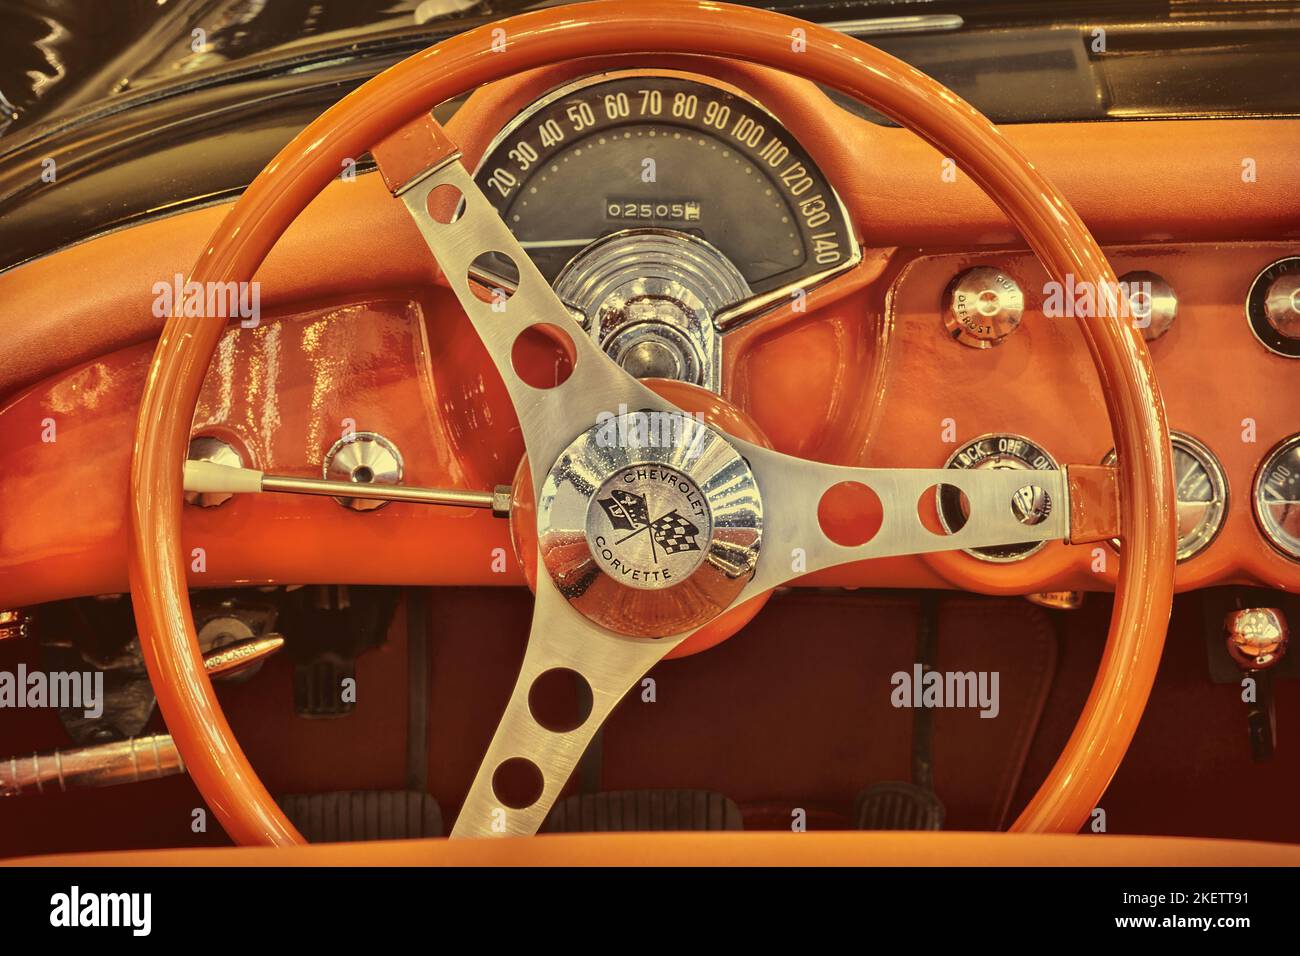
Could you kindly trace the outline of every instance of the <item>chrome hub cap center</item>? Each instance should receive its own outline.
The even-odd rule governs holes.
[[[754,572],[761,542],[763,512],[757,484],[746,460],[722,434],[683,412],[623,411],[607,416],[576,439],[559,458],[543,482],[538,507],[538,530],[542,564],[563,596],[588,619],[619,633],[640,637],[665,637],[692,630],[710,621],[732,604]]]

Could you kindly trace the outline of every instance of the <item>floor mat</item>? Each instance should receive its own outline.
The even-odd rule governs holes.
[[[742,829],[741,813],[735,803],[723,795],[706,791],[676,790],[652,790],[596,793],[575,795],[558,801],[547,817],[540,831],[548,833],[702,831],[737,831]]]
[[[776,596],[747,629],[708,653],[661,664],[652,671],[653,701],[638,687],[612,716],[604,731],[601,787],[608,790],[677,786],[717,790],[740,803],[747,828],[789,828],[801,815],[810,829],[849,826],[854,795],[870,784],[909,777],[912,710],[892,706],[892,674],[911,673],[919,602],[852,593],[789,592]],[[998,673],[999,703],[997,717],[981,718],[977,709],[941,709],[934,716],[935,789],[947,807],[950,829],[994,829],[1004,820],[1053,677],[1056,653],[1053,629],[1046,612],[1016,599],[994,600],[951,597],[941,602],[938,670]]]
[[[908,779],[912,712],[890,706],[891,676],[912,666],[919,601],[859,592],[782,592],[739,634],[706,653],[661,664],[618,708],[603,733],[600,790],[680,788],[717,791],[740,804],[747,828],[788,828],[801,810],[810,829],[849,827],[854,795],[875,782]],[[975,710],[940,710],[934,717],[935,785],[953,829],[987,829],[1001,825],[1054,669],[1055,649],[1047,613],[1017,600],[951,598],[943,598],[937,664],[941,670],[997,670],[1001,704],[997,718],[981,719]],[[238,739],[269,789],[281,793],[402,788],[405,784],[406,645],[401,612],[385,646],[358,659],[356,711],[332,722],[303,720],[293,716],[292,663],[285,654],[271,659],[257,677],[243,684],[223,684],[218,692]],[[522,660],[532,608],[532,596],[522,589],[441,589],[431,596],[429,790],[452,822],[491,737]],[[203,803],[187,776],[131,786],[2,801],[0,824],[5,854],[117,847],[188,846],[228,842],[212,815],[200,831],[193,820]],[[67,745],[57,719],[51,712],[13,711],[2,715],[6,750]],[[0,659],[19,660],[34,644],[14,641]]]

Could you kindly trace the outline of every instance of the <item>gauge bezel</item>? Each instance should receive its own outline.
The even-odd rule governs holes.
[[[1171,445],[1182,450],[1192,457],[1207,473],[1219,507],[1211,530],[1207,535],[1204,530],[1189,539],[1190,543],[1185,546],[1181,540],[1176,542],[1176,563],[1183,564],[1204,553],[1216,540],[1226,525],[1230,507],[1231,493],[1227,477],[1221,463],[1210,447],[1189,433],[1178,431],[1170,431]],[[1112,448],[1102,459],[1103,465],[1114,466],[1117,460],[1116,450]],[[1117,553],[1121,550],[1119,539],[1110,539],[1109,544]]]
[[[1060,471],[1060,465],[1052,454],[1037,442],[1019,433],[1005,432],[990,432],[965,441],[953,451],[944,464],[945,469],[953,468],[953,464],[964,451],[972,446],[989,439],[1011,438],[1019,440],[1040,452],[1052,464],[1049,470]],[[1046,545],[1048,541],[1039,541],[1020,553],[1004,556],[982,553],[976,549],[962,549],[962,553],[983,562],[1000,565],[1011,564],[1026,560],[1041,551]],[[945,532],[950,534],[954,531],[944,513],[943,489],[941,485],[935,492],[935,503],[939,521]],[[1054,507],[1068,507],[1068,501],[1050,503]]]
[[[743,100],[773,120],[806,152],[806,148],[777,115],[745,91],[707,75],[677,70],[631,69],[605,70],[583,75],[546,92],[523,107],[495,134],[479,158],[471,174],[476,180],[488,160],[518,128],[559,99],[591,86],[627,78],[663,78],[683,80],[712,88]],[[862,249],[856,231],[856,225],[836,186],[822,173],[837,211],[845,225],[845,236],[848,248],[844,261],[838,265],[754,295],[719,312],[714,319],[719,331],[724,333],[743,325],[787,301],[796,290],[811,290],[860,264],[862,260]]]
[[[1289,256],[1276,260],[1263,268],[1253,280],[1246,297],[1245,310],[1248,325],[1255,338],[1271,353],[1290,359],[1300,359],[1300,340],[1289,338],[1280,334],[1268,321],[1263,312],[1265,298],[1270,283],[1281,274],[1300,273],[1300,256]]]
[[[1271,470],[1271,466],[1279,457],[1296,448],[1300,448],[1300,433],[1285,438],[1272,447],[1260,460],[1252,484],[1252,512],[1261,535],[1274,550],[1290,561],[1300,563],[1300,545],[1294,551],[1281,542],[1270,529],[1262,514],[1260,496],[1266,473]]]

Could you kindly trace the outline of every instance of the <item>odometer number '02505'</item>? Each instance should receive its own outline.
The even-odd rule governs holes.
[[[551,280],[583,247],[611,233],[640,228],[675,230],[709,241],[734,263],[756,294],[824,276],[854,262],[858,250],[839,198],[811,158],[780,123],[763,108],[730,91],[687,78],[655,75],[627,75],[579,82],[548,95],[523,111],[497,138],[478,168],[478,182],[544,275]]]

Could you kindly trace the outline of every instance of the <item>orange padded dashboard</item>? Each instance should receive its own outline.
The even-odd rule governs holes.
[[[1100,242],[1299,240],[1300,120],[1186,120],[1043,124],[1004,127],[1004,133],[1065,193]],[[969,180],[942,181],[939,154],[906,130],[877,126],[839,110],[814,84],[760,67],[707,58],[641,58],[640,66],[679,67],[736,84],[771,110],[802,142],[839,190],[866,245],[962,248],[1014,246],[1018,241],[998,208]],[[5,348],[0,351],[0,397],[54,373],[157,333],[162,321],[150,313],[152,280],[188,270],[232,203],[173,216],[91,240],[0,274],[0,306]],[[391,202],[377,176],[360,176],[352,183],[336,182],[326,189],[273,251],[259,275],[265,286],[264,304],[274,306],[428,281],[427,251],[399,204]],[[518,109],[549,88],[598,69],[627,63],[576,61],[480,89],[447,125],[472,166],[495,134]],[[1253,159],[1258,179],[1243,182],[1244,160]],[[365,255],[365,244],[382,240],[382,256]]]
[[[877,126],[844,113],[811,84],[766,69],[709,59],[656,57],[637,65],[702,74],[744,89],[790,127],[839,190],[868,255],[879,258],[890,282],[883,302],[854,291],[795,325],[746,332],[729,360],[733,400],[751,412],[778,449],[844,463],[937,468],[953,449],[940,438],[943,420],[955,419],[958,442],[995,430],[1024,432],[1063,462],[1096,463],[1111,446],[1100,390],[1078,331],[1068,321],[1043,319],[1031,294],[1023,329],[1000,349],[977,353],[943,335],[938,298],[955,271],[976,262],[1005,268],[1029,290],[1041,286],[1041,274],[995,206],[968,180],[944,181],[939,154],[904,130]],[[407,215],[374,175],[331,184],[284,237],[261,270],[263,327],[230,335],[205,389],[196,427],[233,440],[259,468],[317,475],[322,455],[348,422],[385,433],[403,449],[411,483],[481,487],[508,482],[522,450],[505,395]],[[1267,547],[1250,516],[1249,481],[1267,448],[1300,428],[1294,400],[1300,364],[1268,353],[1251,337],[1241,310],[1247,286],[1263,265],[1300,251],[1300,122],[1296,121],[1219,120],[1021,125],[1003,130],[1067,196],[1104,246],[1118,273],[1143,267],[1164,274],[1181,296],[1179,322],[1152,348],[1173,427],[1209,443],[1224,465],[1231,492],[1227,526],[1209,549],[1178,569],[1178,589],[1237,581],[1300,589],[1300,566]],[[0,604],[126,590],[124,542],[129,445],[147,360],[162,319],[152,315],[153,284],[189,269],[228,206],[185,212],[82,243],[0,275],[0,431],[10,462],[0,473]],[[358,516],[328,501],[262,496],[190,515],[187,546],[206,548],[206,585],[303,581],[308,568],[333,580],[456,584],[521,583],[504,523],[473,513],[398,505]],[[814,583],[892,586],[951,586],[1004,594],[1065,587],[1105,589],[1115,573],[1092,571],[1092,548],[1055,545],[1016,565],[988,565],[958,553],[875,562],[821,574]],[[498,129],[537,95],[578,76],[631,63],[578,61],[479,89],[447,126],[472,167]],[[466,555],[429,546],[439,540],[458,540]],[[1255,443],[1240,440],[1246,417],[1256,421]],[[1243,158],[1253,159],[1257,179],[1243,179]],[[510,557],[505,572],[496,571],[498,547]]]
[[[942,832],[754,833],[672,833],[551,835],[491,840],[425,840],[284,847],[241,847],[117,852],[36,857],[4,861],[2,866],[110,867],[133,866],[308,866],[754,866],[853,867],[940,866],[1110,866],[1300,866],[1300,846],[1191,838]]]

